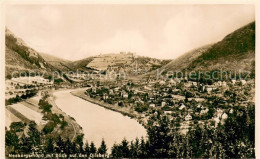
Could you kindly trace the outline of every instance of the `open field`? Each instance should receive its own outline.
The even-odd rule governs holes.
[[[24,101],[20,103],[27,107],[31,109],[36,112],[41,113],[42,112],[37,105],[31,103],[26,101]]]
[[[5,117],[6,115],[5,120],[5,125],[8,129],[9,127],[10,126],[12,122],[19,122],[22,120],[20,119],[11,112],[10,110],[6,109],[5,110]]]
[[[11,112],[11,113],[22,121],[26,123],[29,123],[30,121],[26,116],[20,113],[20,112],[13,108],[9,106],[5,108]]]
[[[38,124],[40,124],[42,120],[43,115],[42,114],[31,109],[25,106],[21,103],[19,103],[9,106],[25,116],[28,119],[34,121]]]

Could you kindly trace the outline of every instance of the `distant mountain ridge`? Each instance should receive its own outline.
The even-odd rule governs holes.
[[[172,60],[163,60],[147,57],[139,56],[131,52],[125,53],[127,52],[104,54],[96,56],[92,56],[81,60],[71,61],[63,59],[47,54],[39,53],[24,43],[22,39],[18,38],[6,28],[6,62],[6,74],[9,74],[13,71],[31,71],[29,70],[45,71],[49,72],[54,70],[65,71],[74,71],[78,70],[83,71],[95,70],[116,71],[134,71],[136,68],[138,72],[143,72],[137,78],[141,79],[149,77],[154,78],[158,72],[162,72],[164,74],[169,71],[177,72],[178,71],[209,71],[218,69],[250,71],[254,73],[255,59],[255,22],[253,22],[231,33],[215,44],[206,45],[188,52],[176,59]]]

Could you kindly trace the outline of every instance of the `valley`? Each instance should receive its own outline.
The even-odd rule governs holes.
[[[81,154],[94,155],[108,155],[112,157],[171,157],[175,158],[194,157],[198,158],[253,157],[254,153],[255,67],[255,21],[225,36],[221,41],[194,49],[173,60],[164,60],[140,56],[131,52],[126,52],[102,54],[75,61],[71,61],[35,51],[6,29],[6,83],[5,98],[7,152],[17,154],[21,151],[27,151],[27,153],[38,153],[43,150],[47,153],[59,153],[65,155],[77,155]],[[27,140],[35,141],[28,143],[32,149],[26,149],[26,146],[17,146],[21,143],[26,144]],[[31,75],[30,71],[45,72],[41,75]],[[16,71],[16,76],[12,76],[12,71]],[[19,76],[19,72],[24,72],[23,76]]]

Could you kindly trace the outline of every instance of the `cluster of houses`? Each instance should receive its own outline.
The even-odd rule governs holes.
[[[228,85],[226,81],[218,81],[210,85],[206,85],[201,83],[189,81],[184,82],[179,79],[173,79],[166,81],[160,80],[162,81],[155,81],[150,80],[136,84],[134,88],[128,85],[132,82],[127,80],[120,84],[110,85],[99,85],[98,87],[95,85],[91,86],[91,91],[94,95],[96,93],[97,89],[104,88],[110,91],[102,94],[103,99],[113,98],[115,94],[120,96],[124,99],[127,99],[131,93],[131,98],[134,99],[134,102],[148,105],[151,107],[157,107],[172,106],[180,101],[184,101],[186,98],[188,102],[194,100],[197,102],[202,102],[206,99],[197,95],[192,96],[194,97],[186,97],[184,93],[187,89],[195,94],[198,92],[211,94],[215,90],[215,94],[220,93],[219,89],[228,89]],[[232,80],[230,84],[236,83],[241,81],[242,85],[246,84],[245,80],[238,81]],[[183,87],[179,88],[176,86],[181,83]]]
[[[101,100],[110,100],[114,101],[114,104],[121,102],[125,102],[127,106],[133,106],[142,105],[152,109],[159,110],[163,110],[164,114],[168,116],[171,121],[175,118],[171,115],[177,112],[184,112],[178,118],[182,119],[182,123],[181,127],[185,128],[189,127],[188,125],[192,122],[193,116],[202,116],[208,114],[209,109],[201,103],[207,102],[207,97],[212,96],[223,96],[224,91],[229,89],[230,84],[234,87],[241,87],[235,84],[239,83],[243,86],[248,82],[244,80],[220,81],[215,82],[210,85],[205,84],[197,82],[180,79],[171,79],[166,81],[161,80],[159,81],[154,80],[142,81],[135,81],[133,86],[131,86],[131,81],[127,80],[114,84],[108,84],[93,85],[89,86],[87,93],[91,93],[95,95],[98,89],[105,89],[109,90],[103,93],[103,94],[99,95]],[[187,107],[186,102],[195,102],[197,111],[193,108]],[[139,115],[142,119],[149,117],[149,112],[144,112]],[[187,90],[193,94],[193,96],[186,96],[185,93]],[[99,93],[102,93],[100,90]]]

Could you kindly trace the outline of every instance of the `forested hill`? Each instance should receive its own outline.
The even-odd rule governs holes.
[[[192,70],[216,69],[223,68],[227,70],[236,70],[240,69],[242,70],[251,71],[253,68],[255,60],[255,22],[253,22],[235,31],[228,35],[221,41],[215,44],[196,59],[187,67],[187,69]]]
[[[237,70],[254,72],[255,67],[255,22],[253,22],[233,32],[226,36],[220,41],[214,44],[204,46],[193,50],[183,55],[178,58],[173,60],[166,65],[162,67],[157,70],[140,77],[140,78],[147,77],[155,77],[157,72],[163,72],[162,75],[170,71],[174,72],[183,71],[191,72],[189,71],[209,71],[222,69],[228,71],[237,71]]]

